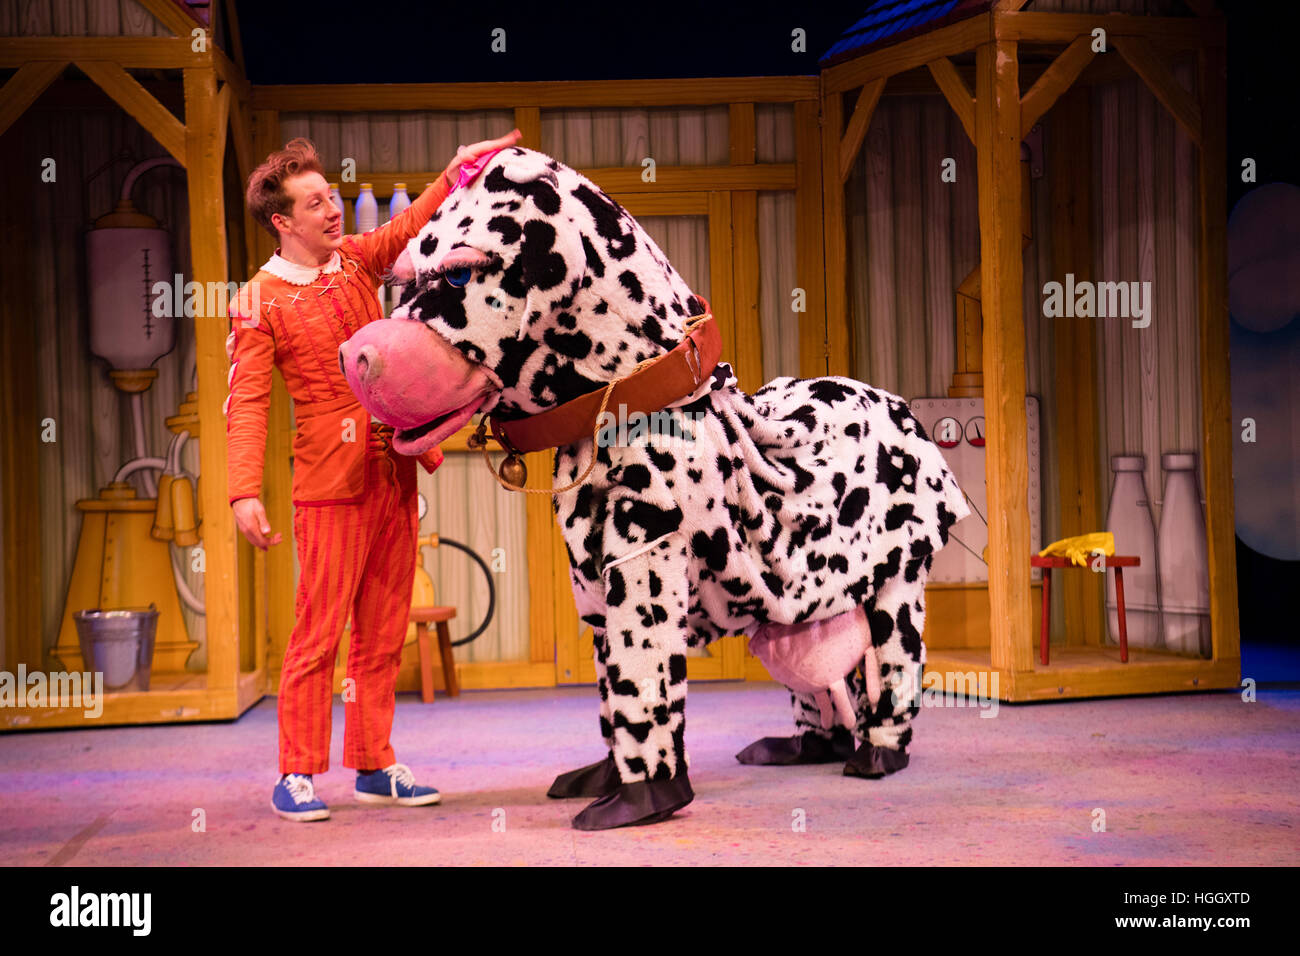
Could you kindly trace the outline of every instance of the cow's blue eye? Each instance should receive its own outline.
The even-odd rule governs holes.
[[[444,274],[446,281],[451,285],[455,287],[464,287],[469,282],[471,275],[471,269],[467,266],[447,270]]]

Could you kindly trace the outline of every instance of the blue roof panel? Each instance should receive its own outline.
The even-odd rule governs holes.
[[[891,39],[924,32],[927,24],[941,25],[937,22],[951,17],[955,19],[987,10],[990,0],[882,0],[877,0],[870,5],[865,14],[839,38],[821,58],[822,65],[826,65],[828,60],[847,58],[854,53]]]

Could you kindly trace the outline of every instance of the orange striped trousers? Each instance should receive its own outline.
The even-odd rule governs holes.
[[[396,761],[390,738],[395,704],[395,687],[409,618],[418,531],[415,460],[398,454],[372,428],[367,453],[366,495],[359,503],[295,507],[294,527],[300,567],[295,624],[284,658],[278,701],[280,773],[320,774],[329,768],[334,664],[344,625],[351,613],[351,636],[344,683],[344,766],[364,770],[383,769]]]

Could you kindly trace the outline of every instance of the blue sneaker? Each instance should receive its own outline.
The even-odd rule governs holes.
[[[273,810],[284,819],[299,822],[322,820],[328,819],[330,815],[328,808],[315,794],[311,775],[289,774],[281,777],[274,788],[271,802]]]
[[[359,802],[378,804],[394,804],[402,806],[420,806],[440,803],[440,794],[435,788],[416,785],[410,768],[405,765],[395,763],[387,768],[366,774],[358,772],[356,782],[355,795]]]

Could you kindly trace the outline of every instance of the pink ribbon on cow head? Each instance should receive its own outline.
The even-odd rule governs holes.
[[[483,154],[470,163],[462,164],[458,169],[458,178],[451,191],[464,187],[470,182],[477,177],[489,160],[501,150],[497,149]]]

